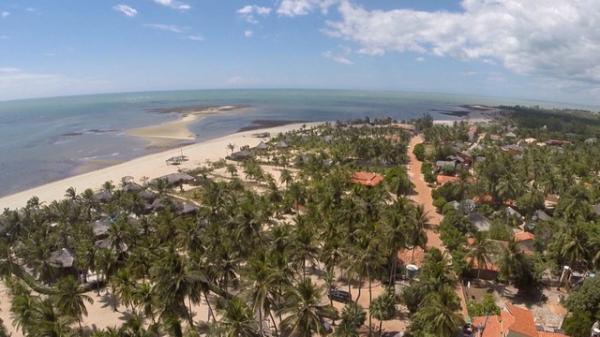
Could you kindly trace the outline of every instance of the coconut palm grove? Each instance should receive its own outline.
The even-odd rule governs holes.
[[[2,297],[3,319],[1,336],[63,337],[67,336],[308,337],[329,335],[339,337],[433,337],[474,336],[585,337],[600,333],[600,191],[600,117],[583,111],[500,106],[483,108],[489,119],[438,124],[429,116],[409,121],[369,119],[310,124],[279,134],[255,134],[263,141],[254,147],[229,144],[228,157],[155,179],[128,177],[86,190],[67,189],[63,199],[44,203],[34,195],[19,209],[4,209],[0,219],[0,273],[6,296]],[[183,154],[169,163],[175,165],[187,159]]]

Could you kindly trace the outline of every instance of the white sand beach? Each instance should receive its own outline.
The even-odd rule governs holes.
[[[257,133],[269,132],[272,136],[277,134],[301,127],[302,123],[242,132],[183,147],[141,157],[116,165],[60,180],[14,194],[0,198],[0,209],[23,207],[31,197],[36,196],[43,202],[49,202],[63,198],[66,190],[71,186],[79,193],[88,188],[97,189],[106,181],[111,181],[115,184],[119,184],[122,177],[133,176],[138,182],[143,176],[151,179],[175,172],[179,169],[191,169],[203,164],[208,160],[213,161],[219,160],[229,154],[227,144],[234,144],[236,149],[243,145],[256,146],[262,139],[252,136]],[[166,164],[167,159],[182,154],[188,156],[190,160],[179,166],[171,166]]]
[[[167,146],[186,141],[189,142],[196,140],[196,134],[189,130],[189,125],[199,121],[208,116],[242,108],[231,106],[221,106],[219,107],[210,107],[202,109],[187,111],[181,113],[182,117],[174,121],[167,122],[156,125],[132,129],[128,130],[126,133],[131,136],[140,137],[150,142],[150,146]]]

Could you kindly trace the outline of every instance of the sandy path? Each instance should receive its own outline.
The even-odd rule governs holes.
[[[446,249],[438,233],[433,229],[441,224],[442,215],[438,213],[436,209],[433,205],[433,199],[431,193],[432,189],[427,185],[421,172],[422,162],[419,161],[413,153],[414,146],[423,142],[424,140],[420,134],[411,138],[407,149],[409,158],[408,171],[409,176],[414,186],[415,194],[411,195],[411,199],[417,203],[423,205],[424,209],[429,217],[429,222],[433,227],[426,230],[428,241],[426,246],[440,249],[443,253]],[[466,302],[460,283],[455,290],[460,300],[463,317],[467,318],[468,314]]]

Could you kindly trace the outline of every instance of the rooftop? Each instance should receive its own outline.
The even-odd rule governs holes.
[[[383,183],[384,177],[379,174],[371,172],[357,172],[352,175],[352,182],[358,184],[366,186],[374,186],[379,185],[382,181]]]

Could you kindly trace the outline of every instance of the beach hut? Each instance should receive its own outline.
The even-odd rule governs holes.
[[[351,180],[353,183],[371,187],[379,185],[385,179],[381,175],[376,173],[370,172],[355,172],[352,176]]]
[[[179,172],[177,172],[160,177],[153,180],[154,185],[155,184],[159,182],[157,181],[166,181],[166,182],[168,186],[172,186],[179,185],[187,183],[192,183],[195,179],[194,177],[185,173]]]
[[[142,186],[134,182],[130,181],[128,183],[127,181],[123,187],[123,191],[129,193],[137,193],[143,191],[144,189]]]
[[[479,213],[475,212],[468,215],[468,219],[471,223],[473,225],[480,231],[489,231],[491,224],[489,220],[485,217]]]
[[[93,199],[97,202],[101,203],[105,203],[109,202],[112,198],[112,194],[107,191],[103,190],[101,191],[99,191],[94,194]]]
[[[51,252],[48,262],[51,266],[58,268],[72,268],[74,261],[74,254],[70,250],[66,248],[61,249],[56,251]]]
[[[286,149],[290,146],[284,141],[283,140],[279,141],[276,145],[277,148],[280,149]]]
[[[229,157],[231,160],[238,161],[242,161],[247,160],[252,158],[253,156],[251,152],[247,150],[241,150],[231,154]]]
[[[177,214],[180,215],[187,215],[194,214],[199,211],[199,207],[193,204],[189,203],[183,203],[179,205],[178,204],[178,209]]]
[[[268,150],[268,145],[264,142],[261,141],[256,147],[256,149],[261,151]]]
[[[532,218],[533,221],[548,221],[552,220],[552,217],[542,210],[536,210],[533,215]]]
[[[600,216],[600,203],[597,204],[592,206],[592,211],[595,215]]]
[[[96,220],[92,225],[92,228],[94,236],[97,237],[102,237],[108,235],[109,230],[111,226],[111,221],[107,218],[103,219]]]

